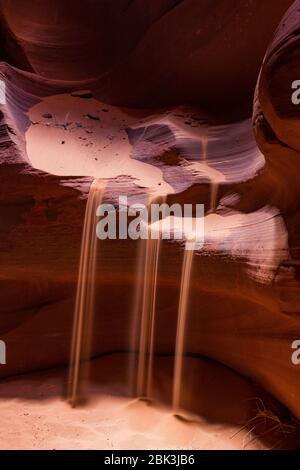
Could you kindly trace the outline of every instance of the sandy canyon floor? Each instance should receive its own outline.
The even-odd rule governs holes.
[[[89,399],[85,405],[72,409],[64,397],[67,383],[67,370],[55,370],[26,375],[2,381],[0,389],[0,449],[57,449],[103,449],[107,450],[138,449],[267,449],[286,446],[286,437],[291,447],[291,440],[287,435],[293,428],[280,430],[272,418],[264,419],[264,429],[258,429],[262,426],[257,412],[269,400],[257,386],[223,366],[204,359],[187,359],[188,365],[184,370],[192,372],[190,376],[198,374],[192,395],[188,377],[185,377],[186,388],[182,396],[183,401],[189,406],[189,397],[194,396],[189,408],[199,409],[199,414],[183,412],[181,416],[174,415],[170,406],[166,404],[158,404],[158,399],[151,402],[130,398],[124,396],[124,380],[128,373],[128,354],[113,354],[92,362],[91,381],[88,391]],[[158,371],[155,375],[154,395],[164,401],[171,393],[172,358],[160,358],[155,361]],[[275,436],[272,431],[275,423]]]

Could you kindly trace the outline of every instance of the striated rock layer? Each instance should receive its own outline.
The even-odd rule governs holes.
[[[250,94],[273,24],[267,22],[258,35],[255,25],[267,15],[260,2],[253,1],[237,8],[236,2],[216,2],[203,13],[200,2],[158,1],[139,31],[131,31],[127,43],[113,55],[96,52],[89,44],[98,43],[101,28],[91,27],[87,43],[78,45],[77,67],[72,57],[74,34],[78,40],[82,24],[75,21],[73,28],[61,13],[65,10],[61,4],[51,11],[59,16],[50,32],[46,25],[37,24],[39,2],[31,2],[37,8],[13,10],[14,2],[2,1],[5,34],[19,46],[5,51],[22,70],[1,63],[1,75],[7,89],[1,138],[0,207],[3,223],[0,228],[1,274],[0,332],[7,345],[8,361],[0,370],[1,377],[68,364],[82,227],[87,193],[93,177],[105,178],[107,184],[104,200],[115,203],[119,194],[127,194],[134,200],[144,201],[160,187],[169,202],[204,203],[206,210],[205,245],[195,254],[186,340],[186,354],[203,355],[216,360],[255,380],[300,417],[300,403],[297,393],[300,383],[298,368],[291,363],[291,343],[300,337],[298,263],[298,215],[299,171],[297,139],[293,129],[298,117],[285,113],[280,85],[274,78],[297,62],[283,62],[282,53],[297,37],[293,9],[277,32],[265,59],[258,86],[254,125],[261,152],[257,149],[249,120],[220,125],[220,113],[215,114],[214,104],[224,95],[232,105]],[[92,350],[93,356],[131,349],[132,309],[136,292],[138,242],[129,240],[108,240],[99,244],[96,283],[96,313]],[[183,248],[180,243],[163,241],[158,271],[157,318],[155,333],[155,354],[173,355]],[[273,20],[279,17],[290,2],[275,1]],[[52,63],[53,39],[67,47],[59,49],[58,60]],[[259,43],[246,68],[242,60],[253,48],[254,36]],[[74,97],[74,90],[91,89],[92,98]],[[197,36],[198,26],[190,22],[202,13],[206,20]],[[212,183],[217,186],[215,214],[211,214]],[[194,106],[174,106],[191,101],[195,105],[206,101],[206,113]],[[124,2],[124,11],[133,15],[132,8],[138,8],[139,2]],[[105,18],[118,19],[114,7],[107,8]],[[222,55],[215,58],[220,42],[227,44]],[[176,58],[169,53],[171,40],[176,46]],[[245,34],[244,43],[236,41],[236,35]],[[113,22],[106,25],[106,35],[111,33]],[[241,33],[237,24],[250,25]],[[158,108],[150,110],[140,109],[151,104]],[[111,163],[112,153],[116,153],[116,164]],[[235,115],[243,115],[245,111],[239,108]],[[182,24],[182,35],[178,31],[178,24]],[[73,15],[80,15],[74,5]],[[116,102],[128,108],[115,107]]]
[[[9,63],[47,78],[59,80],[96,80],[103,100],[120,105],[135,107],[148,107],[188,103],[204,105],[227,120],[251,113],[252,97],[262,59],[273,32],[292,0],[272,0],[272,15],[268,5],[258,0],[243,2],[228,0],[201,1],[197,0],[117,0],[119,2],[86,0],[83,6],[80,0],[50,1],[30,0],[1,0],[2,26],[6,41],[5,53]]]
[[[282,321],[287,325],[294,325],[292,336],[297,340],[299,335],[297,326],[298,322],[300,305],[299,274],[299,233],[300,225],[299,212],[300,194],[299,187],[300,177],[299,154],[300,150],[299,131],[300,107],[292,103],[293,82],[299,78],[300,67],[299,44],[299,33],[300,17],[299,12],[300,2],[296,1],[290,8],[279,25],[266,54],[258,82],[255,96],[253,121],[257,142],[266,159],[266,165],[263,173],[265,181],[264,197],[276,202],[276,206],[280,209],[288,231],[288,237],[290,257],[278,274],[277,278],[279,289],[278,305]],[[286,394],[287,401],[295,413],[299,415],[299,400],[295,386],[298,382],[299,366],[288,364],[287,358],[282,364],[282,372],[278,374],[281,378],[285,377],[284,371],[288,371],[289,377],[282,387],[282,395]],[[279,342],[284,343],[284,333]]]

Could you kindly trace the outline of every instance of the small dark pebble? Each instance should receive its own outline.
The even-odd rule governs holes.
[[[98,120],[100,119],[99,116],[93,113],[89,113],[88,112],[87,117],[93,120]]]
[[[82,98],[85,99],[89,99],[93,97],[93,95],[91,91],[89,90],[78,90],[80,91],[75,91],[71,93],[71,96],[76,97]]]
[[[52,117],[53,117],[51,113],[44,113],[42,116],[43,118],[48,119],[52,119]]]
[[[61,144],[65,144],[65,141],[61,141]]]

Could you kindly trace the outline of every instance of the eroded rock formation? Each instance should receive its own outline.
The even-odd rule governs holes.
[[[105,103],[113,114],[115,103],[132,107],[157,106],[155,110],[126,110],[132,119],[122,135],[131,146],[131,159],[153,166],[161,172],[157,183],[168,183],[167,202],[202,202],[210,209],[211,179],[205,173],[197,131],[205,138],[204,131],[209,132],[206,169],[221,173],[216,204],[217,217],[239,217],[227,228],[226,241],[212,232],[206,239],[205,249],[195,254],[190,311],[187,329],[186,353],[207,356],[231,367],[258,382],[300,417],[300,403],[297,393],[300,383],[298,368],[291,361],[291,343],[300,337],[298,267],[299,148],[296,131],[298,110],[290,104],[290,82],[298,65],[297,53],[298,1],[292,8],[277,31],[266,56],[258,84],[254,124],[261,155],[254,142],[249,121],[220,126],[221,115],[228,121],[247,112],[261,61],[273,28],[291,2],[272,1],[272,18],[258,0],[237,6],[236,2],[213,2],[206,11],[199,1],[161,1],[139,24],[139,29],[128,28],[141,10],[140,2],[125,2],[122,14],[103,1],[84,43],[79,41],[91,20],[89,8],[81,24],[73,20],[81,14],[75,5],[69,18],[61,2],[51,9],[58,21],[49,20],[52,26],[38,24],[40,2],[32,2],[32,9],[14,8],[19,2],[1,1],[5,35],[8,39],[6,56],[23,70],[1,63],[1,76],[7,86],[7,102],[3,109],[10,134],[1,131],[1,287],[0,338],[6,341],[9,361],[0,370],[1,377],[29,371],[68,364],[81,235],[87,193],[94,174],[94,166],[86,165],[85,170],[71,173],[71,155],[64,162],[64,153],[71,141],[73,150],[84,145],[78,129],[93,131],[86,135],[97,154],[98,124],[108,127],[111,137],[118,138],[121,129],[104,119],[98,123],[97,107]],[[136,285],[138,247],[135,241],[107,240],[100,249],[93,345],[93,355],[130,349],[131,314]],[[159,265],[155,349],[156,354],[173,354],[182,257],[182,245],[164,241]],[[123,171],[109,178],[105,199],[114,202],[119,192],[146,199],[145,186],[135,183],[130,172]],[[95,101],[93,110],[82,105],[85,117],[76,115],[72,103]],[[43,142],[37,150],[43,154],[41,161],[31,146],[43,129]],[[72,91],[89,88],[94,98],[71,97]],[[51,167],[53,155],[63,163],[57,172]],[[99,51],[99,39],[109,36],[111,40]],[[113,33],[124,20],[120,35],[115,38]],[[183,111],[174,105],[193,104]],[[62,46],[53,60],[56,43]],[[99,17],[106,23],[103,31],[99,26]],[[205,104],[206,112],[199,108],[200,102]],[[78,56],[72,56],[75,43]],[[265,26],[257,31],[259,21]]]
[[[100,97],[106,102],[133,107],[191,104],[206,105],[207,109],[228,120],[251,114],[253,91],[264,54],[273,32],[292,0],[273,0],[271,16],[269,7],[258,0],[244,2],[217,0],[206,2],[195,0],[121,0],[117,2],[87,0],[82,8],[82,2],[68,0],[63,2],[56,0],[48,3],[35,0],[25,3],[21,0],[1,0],[3,27],[7,46],[5,50],[10,63],[47,78],[59,80],[97,80]]]

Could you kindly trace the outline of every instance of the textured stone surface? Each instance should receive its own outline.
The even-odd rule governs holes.
[[[251,0],[244,2],[229,0],[200,1],[196,0],[118,0],[84,1],[84,8],[81,1],[44,1],[2,0],[3,27],[10,41],[14,40],[14,47],[8,42],[7,54],[11,63],[51,79],[74,80],[88,79],[97,80],[102,99],[116,104],[136,107],[170,105],[187,103],[206,105],[207,109],[228,119],[251,113],[252,96],[262,59],[273,32],[292,0],[272,0],[272,8],[267,1]],[[24,58],[20,57],[22,50]]]
[[[34,24],[40,14],[38,8],[28,9],[21,18],[14,18],[13,2],[3,1],[5,18],[30,66],[26,67],[12,51],[14,61],[32,72],[22,72],[1,63],[1,72],[8,89],[8,103],[4,110],[6,123],[11,129],[12,144],[4,131],[0,132],[1,143],[0,198],[1,224],[0,338],[7,342],[8,362],[0,370],[2,376],[68,364],[81,235],[87,190],[92,180],[91,174],[52,176],[44,168],[34,169],[27,154],[25,134],[31,125],[27,113],[32,106],[41,104],[46,97],[81,89],[92,89],[95,100],[142,106],[149,104],[150,97],[155,105],[206,101],[207,115],[214,116],[217,101],[229,121],[230,117],[224,103],[250,102],[254,82],[272,28],[290,2],[273,2],[272,15],[261,6],[263,2],[248,2],[242,7],[233,2],[216,2],[204,12],[207,16],[197,37],[198,18],[203,13],[199,2],[161,2],[164,11],[153,11],[147,31],[142,31],[126,45],[128,54],[122,63],[108,64],[104,53],[100,55],[96,77],[94,51],[88,56],[82,43],[75,61],[70,51],[58,50],[61,55],[49,75],[53,42],[46,42],[49,54],[45,60],[45,39],[39,48],[37,38],[45,38],[47,27],[32,27],[29,38],[24,38],[23,25]],[[248,132],[243,142],[220,140],[209,149],[208,160],[226,174],[227,181],[220,186],[217,200],[219,215],[242,214],[243,222],[224,248],[220,240],[210,240],[206,252],[195,256],[186,352],[216,359],[258,382],[300,417],[299,369],[291,363],[291,342],[300,337],[299,304],[299,149],[296,132],[297,116],[290,112],[281,87],[281,72],[292,78],[288,68],[298,66],[297,57],[285,63],[285,47],[297,39],[296,13],[290,13],[283,22],[290,26],[280,27],[266,57],[258,86],[254,123],[257,141],[264,155],[265,165],[249,172],[252,152],[258,153]],[[93,355],[130,349],[131,312],[135,293],[137,246],[135,242],[107,241],[99,251],[99,270],[97,274],[97,313],[94,326]],[[182,256],[182,246],[164,241],[159,269],[155,352],[173,354]],[[208,202],[210,198],[209,180],[191,177],[180,160],[183,152],[169,144],[168,152],[156,155],[149,163],[160,167],[176,191],[168,196],[168,202]],[[267,280],[252,274],[253,262],[248,249],[239,249],[242,240],[255,241],[252,251],[257,254],[255,267],[264,267],[265,245],[261,241],[276,239],[278,222],[287,236],[288,248],[283,254],[273,246],[276,261]],[[120,191],[143,193],[142,189],[133,186],[127,174],[120,179],[112,180],[106,196],[109,201]],[[259,225],[256,218],[251,230],[247,225],[253,215],[268,210],[275,225]],[[131,129],[131,140],[137,142],[140,136],[137,129]],[[92,78],[89,82],[70,83],[72,78]],[[66,43],[66,35],[59,36],[56,29],[51,35]],[[41,114],[53,114],[53,109],[40,107]],[[258,34],[256,24],[268,17]],[[148,154],[135,152],[133,158],[145,158]],[[70,80],[63,82],[46,79],[43,75],[52,78]],[[166,110],[155,110],[156,116],[163,116]],[[179,17],[184,31],[177,31]],[[170,53],[171,46],[176,48],[176,57]],[[242,105],[236,114],[245,114]],[[240,32],[241,24],[248,26]],[[80,37],[76,25],[75,36]]]
[[[267,51],[258,83],[255,97],[253,122],[258,144],[267,159],[263,177],[265,182],[264,188],[269,194],[269,199],[276,200],[276,204],[280,209],[288,229],[290,258],[285,264],[285,268],[278,274],[278,305],[281,316],[286,326],[294,325],[291,329],[293,337],[298,340],[299,332],[298,327],[300,303],[299,266],[299,243],[300,221],[299,214],[300,192],[299,188],[300,178],[299,154],[300,148],[299,132],[300,114],[300,108],[292,103],[291,97],[293,92],[292,82],[299,78],[300,67],[299,44],[300,37],[299,32],[300,19],[299,12],[300,3],[296,0],[282,20]],[[289,371],[289,380],[285,383],[283,393],[287,394],[287,401],[292,405],[294,411],[299,415],[299,400],[296,392],[292,390],[293,386],[297,381],[299,375],[298,366],[291,366],[284,369]],[[281,342],[285,341],[282,334]]]

